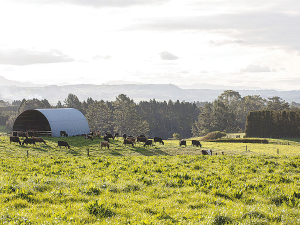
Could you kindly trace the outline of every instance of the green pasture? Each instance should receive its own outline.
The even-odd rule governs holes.
[[[296,140],[269,140],[270,144],[257,144],[201,142],[202,148],[191,147],[191,141],[187,141],[187,147],[179,147],[179,141],[166,140],[164,145],[157,144],[144,148],[142,144],[123,147],[121,138],[111,142],[110,149],[100,149],[100,139],[86,140],[82,137],[57,138],[45,137],[47,144],[38,144],[34,146],[21,146],[16,143],[9,143],[9,137],[1,135],[0,140],[0,224],[300,224],[300,146]],[[57,147],[57,140],[66,140],[71,145],[70,149]],[[201,155],[201,149],[213,149],[214,156]]]

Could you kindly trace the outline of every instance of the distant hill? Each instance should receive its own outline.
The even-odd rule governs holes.
[[[183,89],[171,84],[137,84],[103,85],[93,85],[89,84],[73,85],[64,85],[60,86],[56,85],[44,86],[38,86],[28,83],[17,82],[8,80],[0,76],[0,100],[10,101],[17,100],[37,98],[40,99],[47,99],[54,106],[59,100],[62,102],[66,99],[69,93],[75,94],[81,101],[86,100],[89,96],[96,100],[101,100],[101,99],[110,101],[115,100],[119,94],[125,94],[136,102],[143,101],[141,100],[148,101],[151,99],[155,99],[158,101],[169,101],[167,100],[177,101],[175,100],[190,102],[198,101],[202,102],[215,100],[223,91],[229,89]],[[248,95],[259,95],[264,98],[278,96],[288,102],[295,102],[300,103],[300,91],[287,91],[265,90],[235,90],[240,93],[242,97]],[[2,80],[7,83],[1,83]]]

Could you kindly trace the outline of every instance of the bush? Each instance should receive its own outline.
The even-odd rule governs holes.
[[[177,140],[181,140],[181,138],[180,134],[176,133],[173,134],[173,139]]]
[[[89,214],[93,215],[97,217],[104,218],[111,217],[115,215],[115,213],[108,208],[103,204],[99,204],[97,199],[96,202],[92,203],[89,204],[86,208],[86,209],[89,213]]]
[[[226,136],[227,134],[225,132],[215,131],[213,132],[211,132],[207,134],[207,135],[203,137],[203,140],[213,140],[221,138]]]

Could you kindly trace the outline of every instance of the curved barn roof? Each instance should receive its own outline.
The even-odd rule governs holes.
[[[16,120],[14,126],[18,127],[21,123],[25,127],[30,128],[29,126],[39,127],[39,121],[44,121],[41,119],[34,119],[36,118],[44,116],[49,123],[53,138],[54,137],[60,137],[60,131],[66,131],[69,136],[73,136],[78,135],[89,133],[90,131],[88,123],[85,117],[79,110],[72,108],[56,108],[54,109],[43,109],[27,110],[20,114]],[[21,118],[31,118],[27,120],[30,121],[30,125],[26,125],[26,120]],[[38,115],[40,113],[43,115]],[[35,114],[35,116],[31,115]]]

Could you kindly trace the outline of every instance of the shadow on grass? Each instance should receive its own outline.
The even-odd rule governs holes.
[[[148,148],[140,147],[136,147],[133,149],[132,150],[145,156],[149,156],[160,155],[160,154],[165,155],[169,155],[161,150],[153,149],[152,147]]]
[[[114,151],[112,150],[110,154],[116,156],[124,156],[122,154],[116,151]]]

